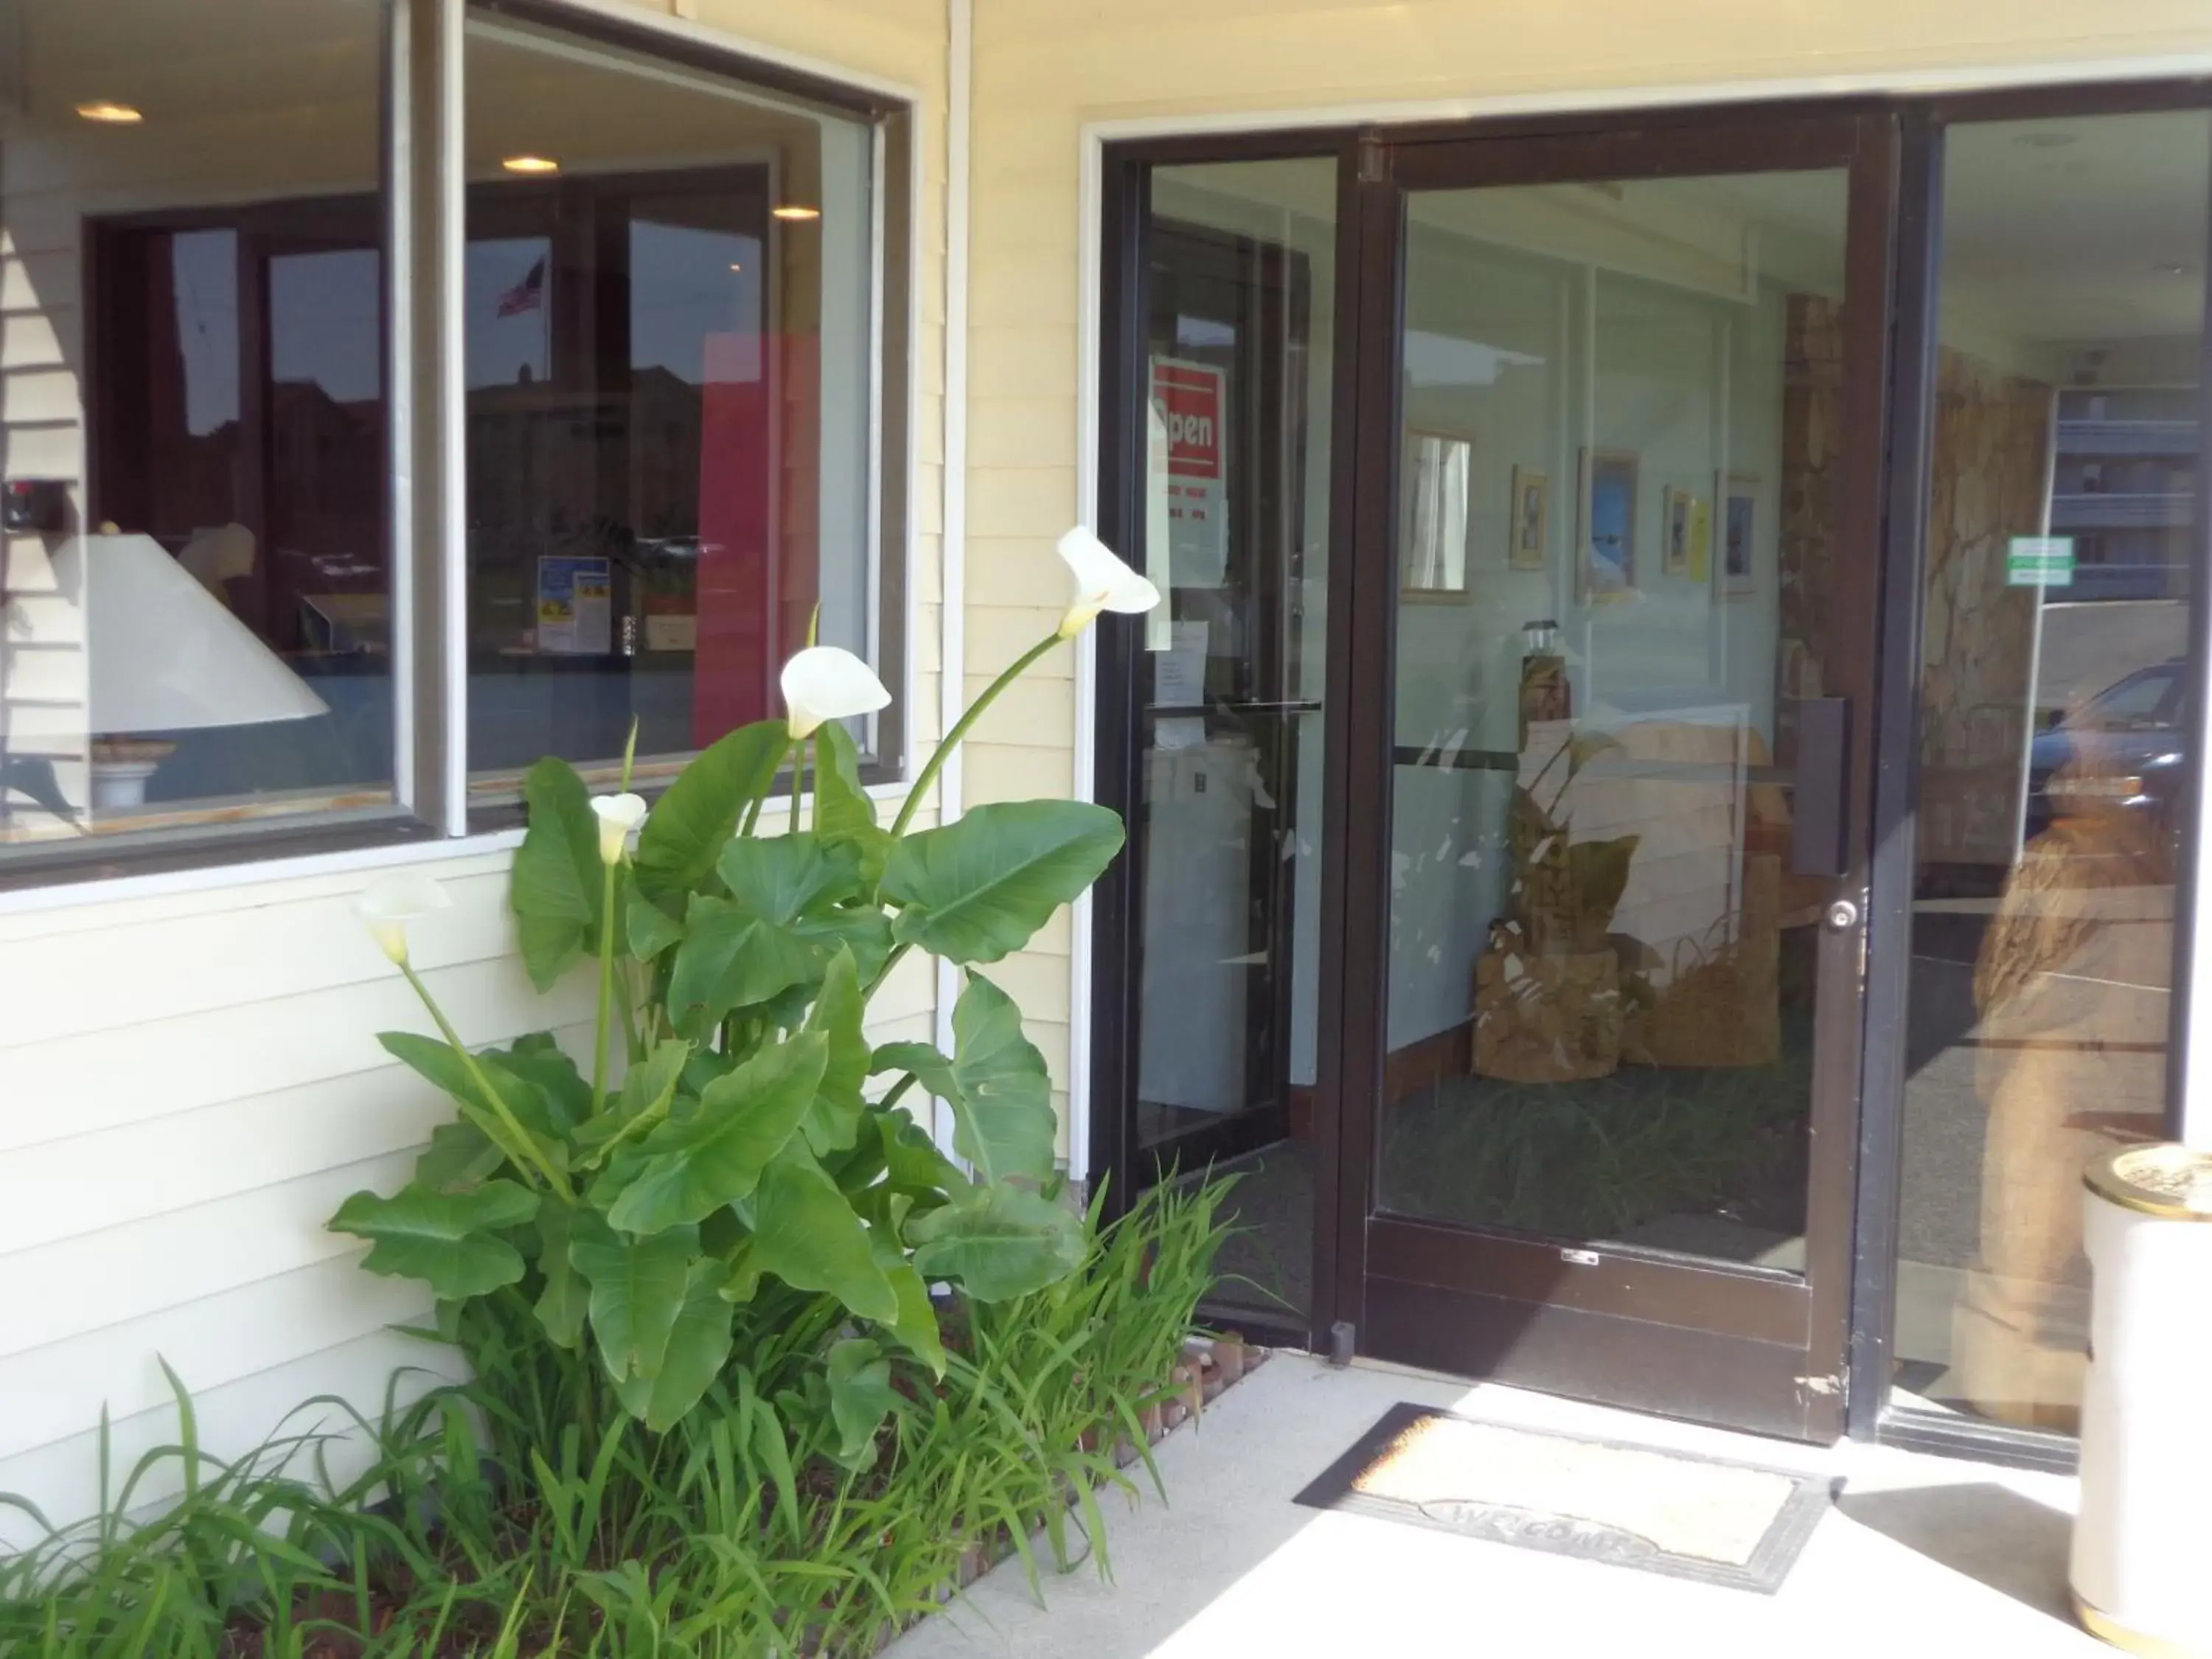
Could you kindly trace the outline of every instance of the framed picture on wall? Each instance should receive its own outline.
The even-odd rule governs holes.
[[[1579,556],[1578,588],[1584,603],[1603,603],[1618,599],[1634,591],[1636,584],[1638,487],[1638,458],[1633,453],[1619,451],[1584,451],[1582,461],[1583,481]]]
[[[1709,572],[1711,514],[1707,501],[1692,492],[1669,485],[1662,494],[1662,537],[1661,569],[1668,576],[1704,579]]]
[[[1400,596],[1410,602],[1462,602],[1467,599],[1473,442],[1466,434],[1410,428],[1406,434],[1402,461],[1403,490],[1400,523]]]
[[[1516,570],[1534,571],[1546,568],[1549,538],[1550,489],[1547,473],[1518,465],[1512,469],[1510,520],[1508,529],[1508,567]]]
[[[1722,528],[1719,578],[1721,592],[1726,599],[1744,599],[1756,592],[1755,552],[1757,478],[1742,475],[1731,475],[1726,481]]]

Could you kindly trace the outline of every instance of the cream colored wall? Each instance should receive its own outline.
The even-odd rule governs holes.
[[[1475,111],[1516,100],[1601,105],[1756,83],[1958,75],[1978,80],[2050,76],[2054,66],[2173,56],[2195,73],[2212,60],[2212,11],[2197,0],[2120,0],[2093,9],[2076,0],[1828,0],[1780,9],[1769,0],[1605,0],[1534,8],[1468,0],[1125,0],[1113,6],[1073,7],[1063,0],[975,0],[965,677],[976,688],[1048,623],[1066,592],[1050,540],[1079,514],[1077,388],[1082,358],[1079,175],[1085,124],[1148,120],[1164,130],[1243,112],[1310,112],[1322,120],[1383,116],[1391,104]],[[1060,651],[1025,698],[987,722],[966,763],[969,803],[1075,787],[1073,654]],[[1063,925],[1008,968],[1062,1080],[1073,971]]]
[[[379,1029],[427,1029],[427,1019],[350,915],[351,902],[375,870],[308,874],[216,873],[198,890],[137,897],[0,891],[0,1491],[22,1493],[61,1521],[83,1515],[96,1499],[97,1425],[107,1407],[118,1469],[176,1432],[159,1363],[165,1357],[192,1390],[208,1449],[233,1455],[262,1441],[292,1406],[335,1392],[373,1412],[395,1366],[435,1362],[435,1352],[388,1329],[428,1311],[416,1286],[361,1273],[356,1243],[322,1227],[348,1191],[399,1182],[443,1106],[375,1044]],[[918,444],[908,729],[920,747],[936,735],[942,415],[945,20],[942,0],[701,0],[698,22],[756,44],[916,88],[921,176]],[[0,396],[7,472],[76,477],[82,459],[75,342],[73,229],[10,216],[0,289]],[[535,996],[514,956],[502,850],[424,851],[416,866],[448,882],[455,908],[422,925],[416,957],[465,1038],[484,1043],[549,1027],[580,1037],[592,994],[581,981]],[[934,1036],[934,981],[928,963],[913,958],[879,992],[871,1030],[878,1041]],[[10,603],[56,612],[19,558]],[[0,1547],[24,1539],[26,1522],[0,1516]]]

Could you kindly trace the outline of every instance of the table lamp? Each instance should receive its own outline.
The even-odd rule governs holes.
[[[75,595],[83,617],[88,683],[87,729],[91,734],[91,805],[97,810],[143,806],[148,781],[176,745],[152,734],[310,718],[328,713],[328,706],[253,632],[156,541],[143,534],[106,533],[77,538],[58,552],[54,562],[62,592]]]

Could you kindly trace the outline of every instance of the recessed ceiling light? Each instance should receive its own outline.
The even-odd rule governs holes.
[[[556,159],[538,155],[524,154],[504,157],[501,164],[505,170],[520,174],[549,174],[559,172],[559,164]]]
[[[142,122],[143,118],[142,112],[135,106],[110,100],[92,100],[76,105],[76,112],[82,118],[99,123],[116,125],[131,125]]]
[[[729,266],[729,270],[733,273],[741,272],[744,265],[737,262],[732,262]]]
[[[772,216],[780,220],[794,222],[819,220],[822,211],[818,207],[800,204],[783,204],[772,208]]]
[[[2038,149],[2053,149],[2069,146],[2078,142],[2078,134],[2063,130],[2041,129],[2016,135],[2013,142],[2021,146]]]

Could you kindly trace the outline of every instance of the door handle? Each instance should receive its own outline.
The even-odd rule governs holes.
[[[1848,817],[1850,740],[1850,701],[1840,696],[1795,700],[1796,748],[1790,869],[1796,875],[1837,878],[1849,873]]]

